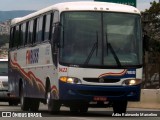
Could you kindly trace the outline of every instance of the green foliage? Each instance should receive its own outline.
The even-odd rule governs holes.
[[[153,46],[149,49],[151,50],[149,51],[160,52],[160,41],[152,40],[150,40],[150,46]]]
[[[160,3],[158,3],[154,1],[150,3],[151,5],[151,7],[145,11],[148,15],[149,20],[148,24],[148,28],[149,29],[145,30],[146,31],[149,38],[150,38],[149,41],[149,50],[153,52],[160,52]]]

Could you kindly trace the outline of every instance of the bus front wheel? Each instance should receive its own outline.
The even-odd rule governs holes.
[[[120,113],[118,114],[126,113],[127,105],[128,102],[126,101],[115,101],[113,104],[113,109],[114,113]]]
[[[36,99],[32,98],[31,101],[32,101],[31,105],[30,110],[36,112],[38,111],[40,103],[38,99]]]
[[[61,105],[60,101],[58,100],[56,100],[52,99],[51,92],[48,92],[47,94],[47,98],[48,110],[51,114],[55,114],[59,113]]]
[[[73,103],[70,107],[70,112],[73,113],[80,113],[78,112],[83,113],[87,113],[88,109],[88,103],[86,102],[77,102]]]

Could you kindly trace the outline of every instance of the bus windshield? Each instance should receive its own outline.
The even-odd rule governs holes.
[[[0,76],[7,76],[8,74],[8,61],[1,61],[0,64]]]
[[[142,64],[142,41],[141,28],[140,15],[137,14],[105,12],[75,12],[63,12],[61,15],[61,22],[62,26],[61,31],[60,63],[64,63],[70,65],[99,66],[134,66]]]

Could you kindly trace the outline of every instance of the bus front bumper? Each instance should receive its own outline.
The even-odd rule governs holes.
[[[134,86],[97,86],[90,85],[76,84],[71,84],[60,82],[59,83],[59,99],[62,100],[81,100],[90,102],[95,100],[96,96],[98,98],[103,98],[107,101],[128,100],[126,101],[139,101],[140,99],[141,86],[140,85]]]

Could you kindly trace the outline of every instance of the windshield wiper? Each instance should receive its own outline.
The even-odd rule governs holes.
[[[93,46],[87,58],[84,63],[85,64],[87,65],[89,62],[95,50],[96,50],[96,57],[98,53],[98,32],[96,32],[96,41]]]
[[[111,52],[114,57],[114,58],[116,61],[118,66],[121,66],[121,64],[118,57],[115,52],[111,44],[109,42],[108,44],[108,48],[110,48]]]
[[[113,56],[116,61],[117,64],[120,68],[121,64],[118,57],[115,52],[111,44],[111,43],[108,42],[107,33],[106,35],[106,39],[107,53],[108,56],[108,50],[109,48]]]

